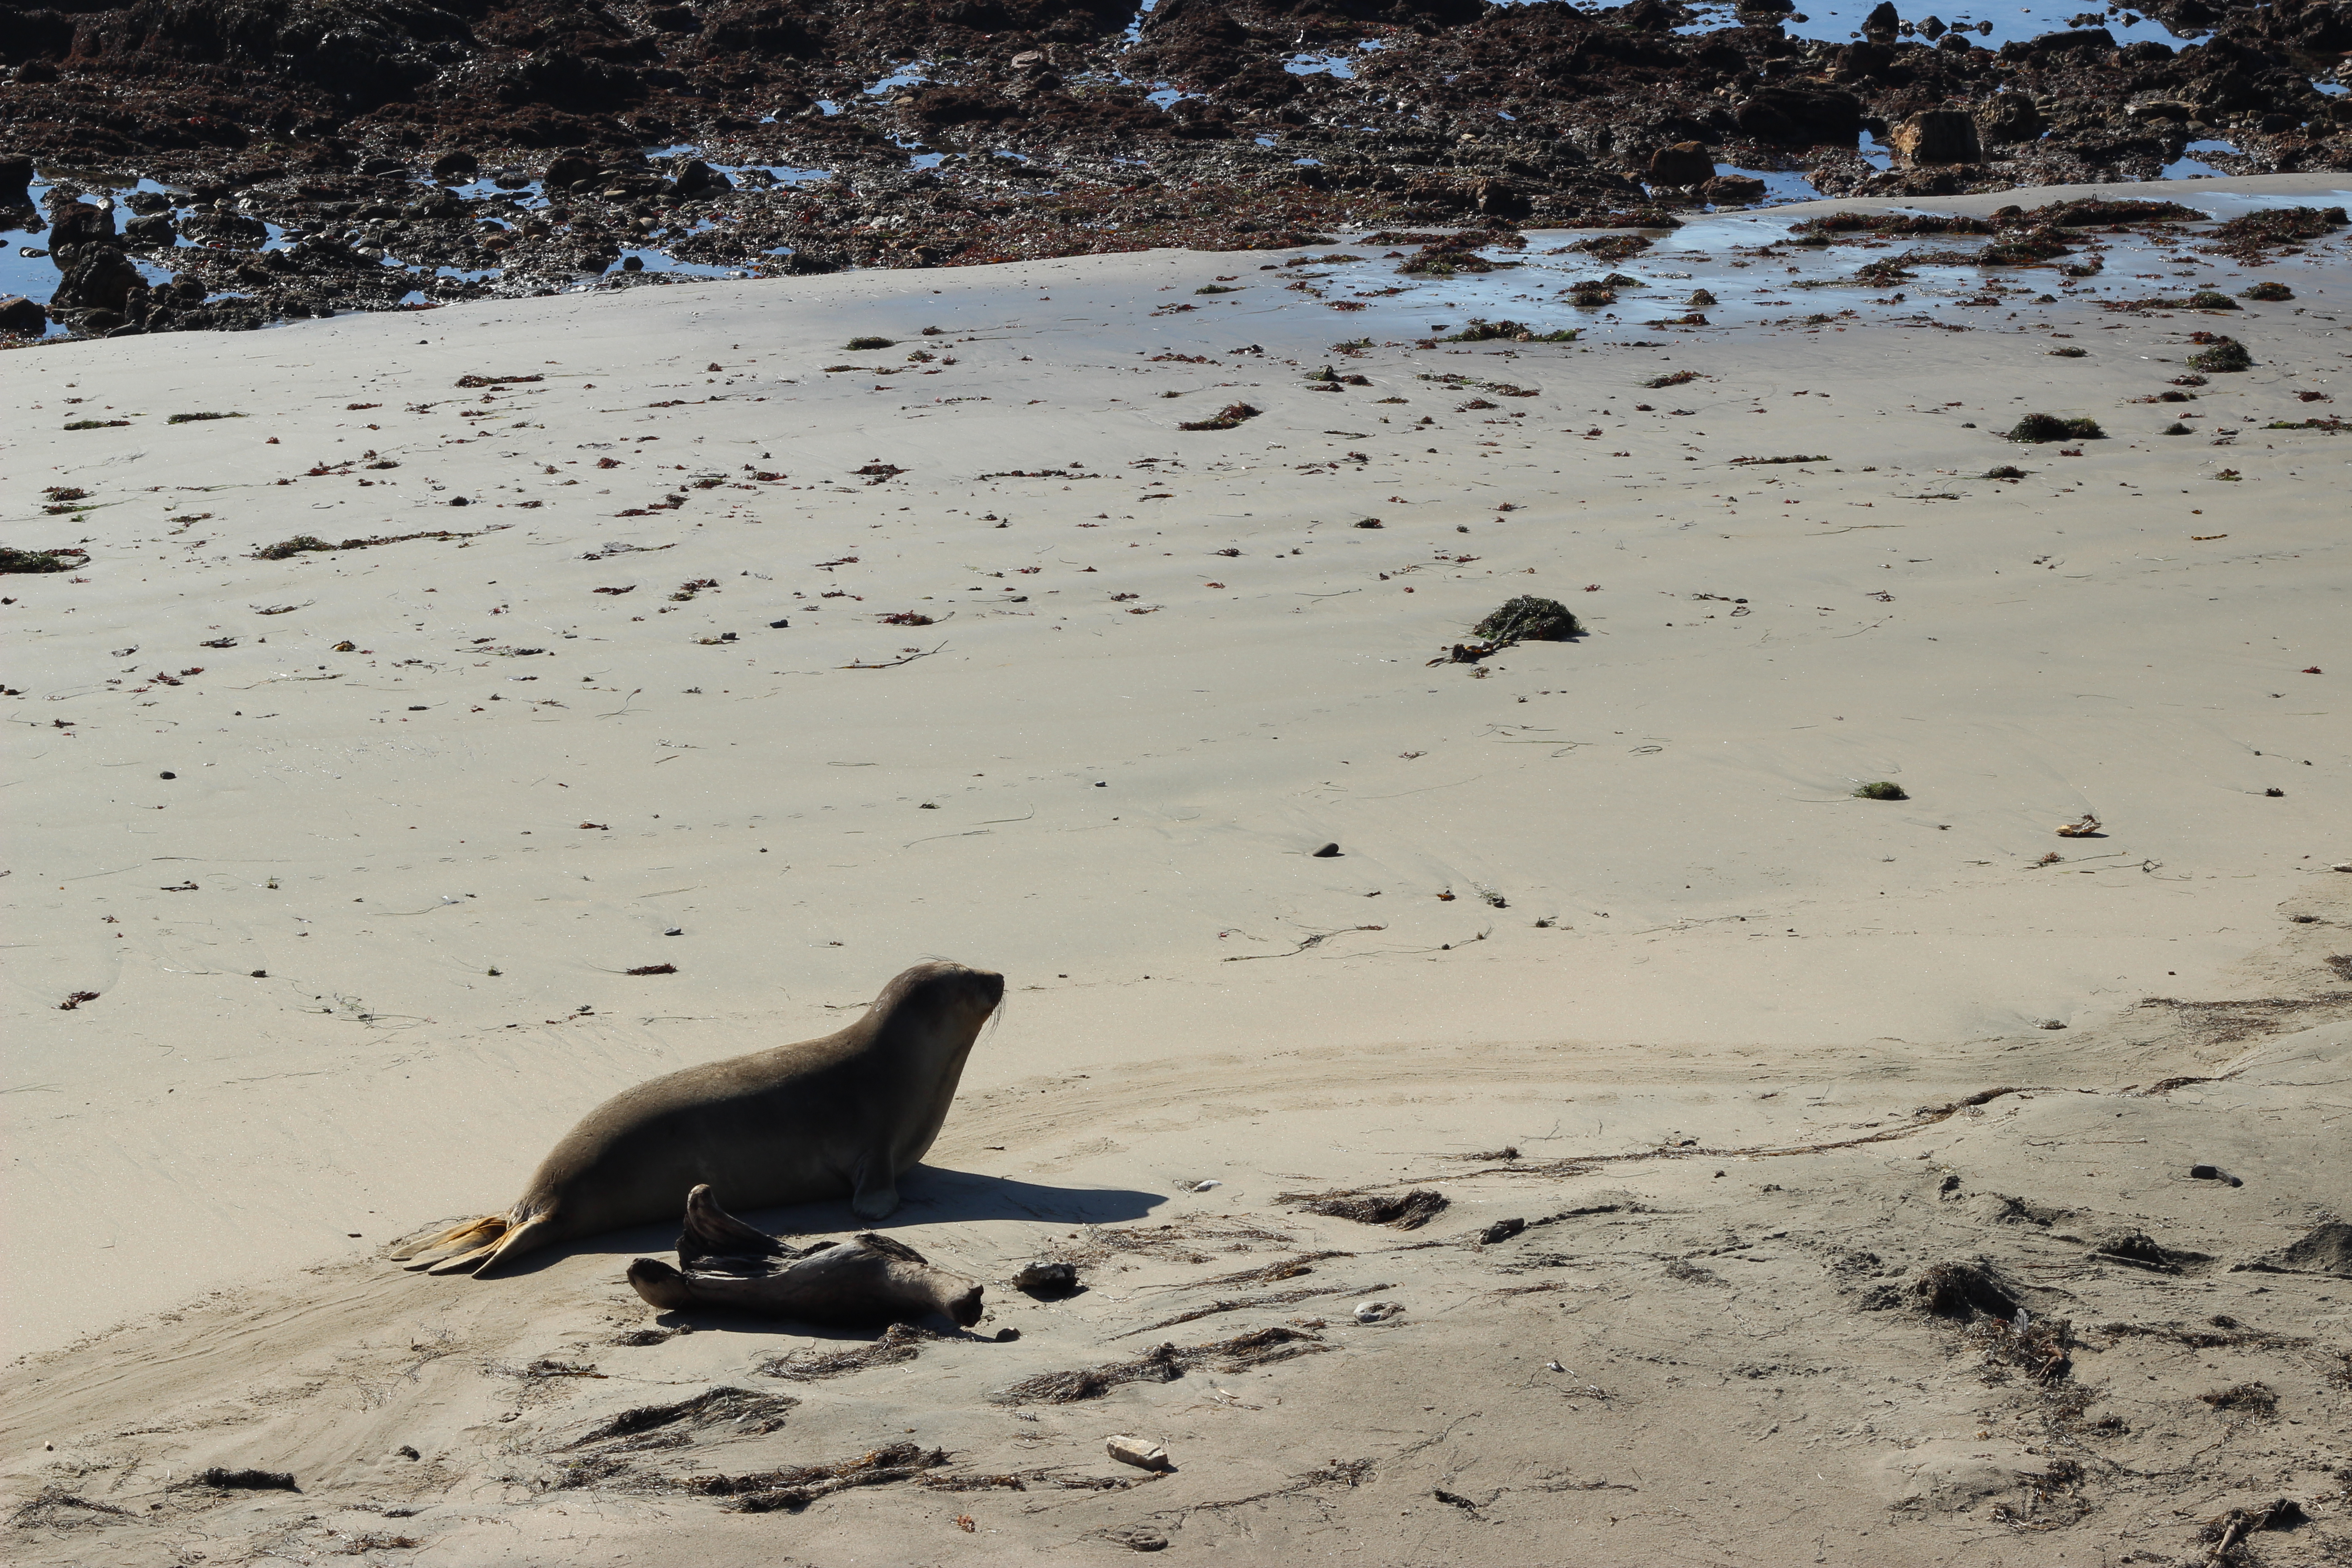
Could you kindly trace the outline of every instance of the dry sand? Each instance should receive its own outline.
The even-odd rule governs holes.
[[[2352,277],[2341,235],[2297,264],[2297,300],[2214,320],[2049,306],[1954,332],[1890,325],[1652,334],[1659,347],[1412,342],[1430,323],[1387,309],[1335,316],[1239,256],[1174,254],[640,290],[5,354],[7,544],[88,543],[86,569],[11,578],[7,1041],[6,1557],[137,1566],[361,1554],[386,1563],[993,1563],[1152,1545],[1239,1563],[2201,1563],[2224,1511],[2294,1498],[2313,1522],[2256,1532],[2247,1562],[2341,1562],[2352,1438],[2352,1267],[2244,1270],[2352,1209],[2352,795],[2345,442],[2266,424],[2342,410]],[[553,1139],[602,1097],[657,1071],[821,1033],[927,953],[1002,969],[1009,999],[891,1233],[989,1284],[979,1333],[817,1381],[761,1369],[874,1338],[650,1314],[620,1277],[660,1229],[591,1240],[494,1282],[406,1275],[382,1255],[425,1222],[501,1207]],[[944,1462],[790,1512],[730,1513],[707,1479],[853,1458],[900,1442]],[[1065,1405],[1003,1403],[1017,1381],[1285,1327],[1307,1336]],[[1427,668],[1517,593],[1565,600],[1591,635]],[[2259,363],[2200,389],[2195,437],[2157,435],[2184,407],[2154,405],[2200,328],[2233,332]],[[1303,1212],[1285,1193],[1437,1189],[1451,1206],[1411,1233]],[[2026,1320],[1924,1309],[1922,1271],[1981,1257]],[[2062,451],[1999,438],[2024,410],[2095,416],[2110,437]],[[1036,1257],[1079,1262],[1084,1293],[1037,1303],[1008,1280]],[[628,1436],[583,1440],[615,1411],[743,1389]],[[1166,1442],[1178,1468],[1150,1479],[1104,1457],[1113,1432]],[[291,1472],[299,1493],[194,1485],[213,1466]],[[811,1237],[848,1227],[838,1204],[748,1216]],[[267,561],[262,545],[462,532]],[[1228,431],[1177,430],[1239,399],[1265,411]],[[1308,390],[1325,362],[1370,384]]]

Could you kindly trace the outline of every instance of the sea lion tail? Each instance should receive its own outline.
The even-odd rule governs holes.
[[[470,1252],[502,1237],[509,1225],[505,1215],[491,1215],[462,1223],[437,1235],[420,1239],[392,1251],[392,1258],[408,1263],[412,1271],[422,1270],[458,1254]]]

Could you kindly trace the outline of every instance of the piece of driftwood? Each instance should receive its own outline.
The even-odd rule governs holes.
[[[935,1313],[968,1328],[981,1317],[982,1288],[978,1281],[932,1266],[915,1249],[879,1234],[861,1233],[845,1241],[795,1249],[726,1214],[705,1184],[688,1194],[684,1229],[678,1243],[678,1268],[648,1258],[633,1260],[626,1274],[640,1298],[658,1309],[721,1308],[820,1323],[854,1326],[918,1321]]]

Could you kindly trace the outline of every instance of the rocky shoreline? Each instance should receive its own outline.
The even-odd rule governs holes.
[[[1793,36],[1790,0],[1757,0],[1730,17],[1659,0],[1602,11],[1448,0],[1160,0],[1150,9],[983,0],[892,10],[799,0],[685,4],[354,5],[350,0],[60,11],[0,1],[0,221],[12,258],[55,268],[53,285],[0,284],[0,335],[249,328],[277,320],[690,276],[977,264],[1166,246],[1243,249],[1295,246],[1342,226],[1671,226],[1673,209],[1754,204],[1783,174],[1822,195],[1927,195],[2022,185],[2153,178],[2190,153],[2224,174],[2352,169],[2352,100],[2336,79],[2352,45],[2352,5],[2171,2],[2147,10],[2187,46],[2117,39],[2137,13],[2081,13],[2063,30],[1984,47],[1991,27],[1877,7],[1849,43]]]

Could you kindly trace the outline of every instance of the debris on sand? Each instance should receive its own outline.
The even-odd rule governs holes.
[[[2199,332],[2192,335],[2191,341],[2205,345],[2188,356],[2188,363],[2193,370],[2214,374],[2238,373],[2250,369],[2254,362],[2243,345],[2234,339],[2224,335]]]
[[[2016,1287],[2005,1279],[1986,1258],[1965,1262],[1945,1262],[1930,1266],[1915,1280],[1911,1289],[1926,1310],[1939,1316],[1967,1318],[1977,1312],[1988,1313],[2012,1321],[2020,1310]]]
[[[761,1393],[736,1387],[718,1386],[688,1399],[667,1404],[644,1405],[619,1412],[565,1446],[571,1448],[634,1436],[685,1422],[700,1428],[725,1420],[745,1434],[765,1434],[782,1426],[784,1414],[801,1402],[793,1396]]]
[[[1318,1353],[1329,1348],[1317,1334],[1299,1329],[1277,1326],[1181,1350],[1171,1342],[1161,1342],[1139,1360],[1034,1375],[988,1395],[992,1402],[1004,1405],[1067,1404],[1097,1398],[1126,1384],[1173,1382],[1193,1366],[1214,1363],[1214,1370],[1229,1373],[1306,1354]],[[1292,1299],[1317,1292],[1298,1292]]]
[[[2277,1394],[2266,1384],[2257,1382],[2248,1382],[2200,1394],[2197,1398],[2218,1411],[2240,1412],[2257,1416],[2269,1416],[2276,1412]]]
[[[1509,320],[1491,321],[1482,317],[1474,317],[1464,329],[1437,340],[1445,342],[1472,342],[1502,340],[1527,342],[1563,343],[1573,342],[1580,336],[1580,328],[1562,328],[1547,332],[1531,326]]]
[[[282,560],[302,553],[355,550],[421,539],[445,540],[467,538],[473,535],[448,531],[436,530],[404,534],[347,539],[339,543],[331,543],[311,535],[298,535],[255,551],[252,558],[262,560]]]
[[[1175,1468],[1164,1447],[1149,1439],[1127,1435],[1115,1435],[1107,1440],[1106,1448],[1109,1457],[1119,1462],[1154,1472],[1169,1471]]]
[[[1402,1230],[1417,1229],[1449,1206],[1449,1199],[1433,1189],[1416,1188],[1402,1193],[1367,1193],[1339,1190],[1319,1194],[1280,1194],[1276,1201],[1301,1205],[1307,1212]]]
[[[1882,780],[1859,784],[1852,793],[1854,797],[1880,801],[1900,801],[1909,799],[1907,793],[1898,784]]]
[[[1188,431],[1226,430],[1235,428],[1244,421],[1258,416],[1263,411],[1245,402],[1236,402],[1227,405],[1213,417],[1202,420],[1180,422],[1178,428]]]
[[[730,1512],[798,1511],[823,1496],[852,1488],[888,1484],[915,1478],[949,1463],[944,1450],[924,1449],[916,1443],[897,1443],[876,1449],[853,1459],[730,1477],[722,1474],[691,1478],[682,1482],[683,1489],[709,1496],[731,1498]]]
[[[0,574],[26,574],[56,573],[80,569],[88,565],[90,554],[87,550],[68,546],[26,550],[0,546]]]
[[[2067,440],[2105,438],[2105,433],[2096,421],[2086,417],[2069,417],[2042,413],[2029,413],[2020,419],[2008,434],[2008,439],[2018,443],[2041,444]]]
[[[1077,1289],[1078,1279],[1076,1267],[1069,1262],[1033,1261],[1017,1271],[1013,1279],[1013,1286],[1027,1294],[1043,1297],[1067,1296]]]
[[[1501,647],[1529,640],[1550,641],[1568,640],[1581,635],[1583,629],[1571,611],[1557,600],[1531,595],[1512,597],[1473,626],[1473,634]]]
[[[797,1352],[764,1358],[754,1363],[752,1370],[761,1375],[793,1381],[811,1382],[845,1375],[874,1367],[914,1361],[919,1355],[921,1342],[950,1338],[907,1323],[893,1324],[873,1342],[831,1352]]]
[[[255,1468],[229,1468],[215,1467],[201,1471],[190,1478],[191,1484],[224,1489],[265,1489],[296,1491],[300,1490],[292,1473],[270,1471]]]

